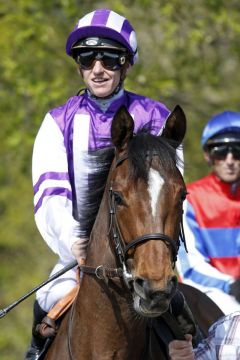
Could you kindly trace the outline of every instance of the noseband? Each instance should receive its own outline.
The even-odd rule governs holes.
[[[110,186],[109,193],[110,220],[109,233],[110,237],[113,241],[115,245],[116,253],[121,264],[122,264],[126,261],[130,249],[134,249],[141,244],[151,240],[160,240],[164,242],[167,246],[171,248],[172,254],[172,260],[174,264],[177,259],[178,248],[180,244],[179,240],[175,241],[167,235],[162,233],[157,233],[145,234],[131,241],[130,243],[126,244],[121,233],[116,214],[116,205],[114,189]]]

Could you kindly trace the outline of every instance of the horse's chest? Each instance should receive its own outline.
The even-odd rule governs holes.
[[[95,360],[139,360],[142,353],[142,349],[140,352],[135,350],[129,351],[129,348],[126,352],[126,347],[125,349],[123,344],[121,347],[121,349],[115,350],[114,349],[110,350],[106,350],[102,352],[98,352],[90,355],[89,360]]]

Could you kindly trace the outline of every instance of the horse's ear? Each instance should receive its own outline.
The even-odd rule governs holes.
[[[134,123],[133,119],[128,111],[125,106],[121,106],[117,111],[114,116],[112,123],[111,130],[111,135],[112,141],[116,148],[120,151],[125,150],[127,147],[129,142],[133,136],[134,124]]]
[[[166,138],[171,139],[174,141],[176,147],[178,147],[182,142],[184,138],[186,131],[186,118],[184,112],[180,106],[176,104],[176,106],[172,112],[171,112],[166,121],[166,123],[162,133],[161,136]]]

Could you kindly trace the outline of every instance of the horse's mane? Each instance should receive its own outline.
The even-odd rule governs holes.
[[[79,230],[79,235],[84,237],[89,236],[93,225],[97,215],[104,191],[109,171],[112,161],[114,157],[114,146],[109,148],[101,149],[96,151],[92,151],[82,154],[83,162],[83,168],[88,169],[83,175],[81,179],[81,186],[82,190],[79,195],[79,214],[75,215],[79,222],[80,227]]]
[[[130,145],[128,151],[128,156],[130,163],[130,175],[133,180],[140,178],[144,179],[146,182],[148,179],[148,175],[149,171],[153,158],[157,157],[160,164],[160,171],[163,176],[167,173],[168,174],[172,173],[176,173],[178,167],[182,167],[182,162],[177,155],[174,142],[171,140],[157,136],[152,135],[144,131],[144,132],[139,133],[131,140]]]
[[[114,147],[86,153],[83,158],[85,166],[89,169],[87,176],[82,178],[81,184],[84,191],[79,196],[81,204],[78,219],[80,226],[80,236],[85,236],[90,233],[98,212],[104,191],[108,174],[114,155]],[[134,136],[130,143],[128,151],[128,157],[130,164],[130,176],[133,181],[135,181],[140,178],[147,182],[152,159],[157,157],[160,164],[160,171],[163,177],[166,174],[170,175],[177,171],[176,164],[181,162],[176,155],[176,151],[171,141],[164,138],[155,136],[143,131]]]

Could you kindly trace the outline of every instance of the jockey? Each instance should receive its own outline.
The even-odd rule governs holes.
[[[78,71],[82,78],[86,88],[75,96],[71,97],[62,105],[50,110],[45,117],[34,142],[32,171],[33,175],[35,219],[40,233],[47,244],[59,259],[52,271],[51,275],[59,271],[76,258],[80,266],[85,262],[89,237],[100,203],[108,173],[114,154],[110,131],[114,114],[121,105],[125,105],[134,119],[135,133],[144,128],[154,135],[160,134],[170,112],[164,104],[130,92],[124,89],[124,80],[128,72],[138,59],[138,53],[136,33],[127,19],[111,10],[103,9],[98,9],[86,15],[78,21],[75,27],[68,37],[66,44],[66,53],[75,60]],[[33,338],[25,359],[38,359],[45,340],[38,337],[35,331],[36,326],[56,303],[76,286],[76,267],[55,280],[46,285],[37,292],[34,308]],[[91,195],[93,190],[99,189],[98,196],[92,199]]]
[[[226,314],[240,310],[240,192],[240,112],[226,111],[213,117],[204,128],[201,141],[205,158],[212,170],[210,174],[188,185],[188,194],[185,206],[184,225],[188,254],[181,248],[179,254],[177,266],[183,282],[198,288],[209,296],[220,308]]]

